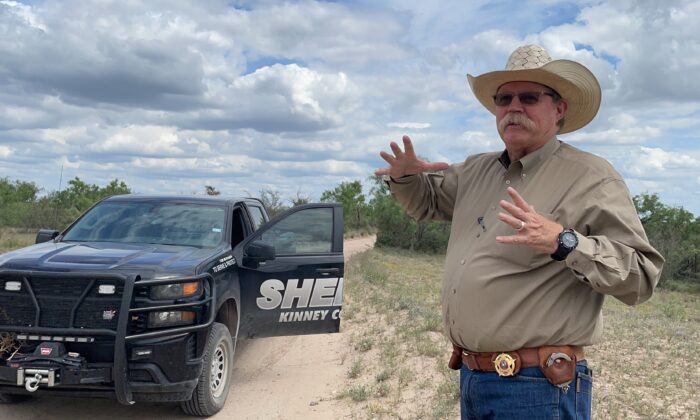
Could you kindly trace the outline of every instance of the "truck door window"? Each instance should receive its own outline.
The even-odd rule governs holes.
[[[242,211],[239,207],[233,210],[232,225],[232,241],[231,246],[234,247],[239,243],[245,238],[245,234],[243,216]]]
[[[266,222],[263,211],[261,207],[255,206],[250,205],[249,207],[251,219],[252,219],[253,229],[256,230],[263,224]]]
[[[303,210],[288,216],[263,233],[260,239],[275,246],[276,255],[312,253],[330,253],[332,248],[333,214],[332,208],[313,208]]]

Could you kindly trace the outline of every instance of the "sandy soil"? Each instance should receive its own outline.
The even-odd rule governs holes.
[[[341,419],[351,417],[351,407],[343,400],[334,399],[345,383],[348,366],[348,339],[341,326],[341,333],[319,335],[265,338],[238,342],[234,367],[232,388],[225,408],[212,419]],[[61,419],[87,418],[96,419],[118,419],[187,418],[175,405],[138,404],[129,408],[111,400],[50,397],[40,397],[31,402],[1,407],[0,420],[40,419],[44,418]],[[345,258],[355,253],[373,247],[375,237],[363,237],[345,241]]]

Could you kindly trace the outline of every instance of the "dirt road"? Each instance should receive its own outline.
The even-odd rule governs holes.
[[[342,332],[338,334],[266,338],[238,342],[236,353],[231,391],[226,406],[213,419],[340,419],[350,417],[351,410],[344,400],[337,400],[333,397],[342,390],[348,367],[345,359],[348,353],[346,335]],[[26,403],[1,407],[0,420],[49,419],[74,419],[79,418],[102,419],[141,419],[164,418],[168,419],[187,418],[176,405],[161,405],[140,403],[131,407],[123,406],[112,400],[50,397],[43,396]],[[364,237],[345,241],[345,252],[346,258],[355,253],[372,247],[375,237]]]

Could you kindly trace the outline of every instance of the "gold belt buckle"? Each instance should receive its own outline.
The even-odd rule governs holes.
[[[504,377],[509,377],[515,375],[516,360],[509,354],[505,353],[501,353],[496,356],[493,361],[494,367],[499,376]]]

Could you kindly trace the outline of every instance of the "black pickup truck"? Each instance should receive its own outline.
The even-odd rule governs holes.
[[[178,402],[188,415],[211,416],[223,407],[230,388],[235,342],[239,338],[339,332],[344,272],[342,207],[337,204],[307,204],[292,209],[270,221],[260,200],[247,198],[189,197],[126,195],[111,197],[97,203],[62,232],[41,229],[34,245],[0,255],[0,403],[18,402],[40,393],[93,397],[116,397],[123,405],[141,401]]]

